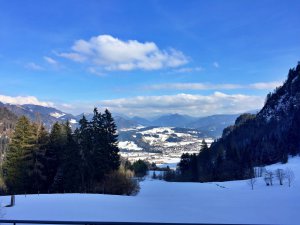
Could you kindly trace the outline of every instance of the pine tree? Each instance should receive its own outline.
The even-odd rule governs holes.
[[[66,144],[65,146],[63,160],[62,165],[63,169],[64,191],[69,192],[74,192],[81,191],[82,189],[80,181],[81,181],[80,172],[80,164],[81,160],[78,146],[75,141],[71,130],[69,121],[67,121],[63,126],[65,130],[66,136]]]
[[[47,146],[49,141],[49,137],[48,133],[45,128],[42,124],[34,124],[35,127],[36,125],[36,148],[32,153],[32,169],[29,174],[30,176],[30,185],[29,189],[30,189],[32,193],[37,193],[44,192],[46,189],[46,177],[47,179],[45,172],[45,154]]]
[[[210,153],[210,149],[209,149],[207,144],[203,138],[201,146],[201,150],[198,156],[198,168],[199,180],[202,181],[207,181],[210,179],[212,172],[212,167]]]
[[[5,182],[8,188],[9,192],[14,193],[22,193],[26,192],[31,191],[30,185],[31,181],[30,176],[33,170],[34,159],[34,151],[37,150],[36,139],[36,129],[24,115],[17,121],[15,132],[12,139],[11,143],[9,146],[9,150],[6,156],[5,161],[3,166]]]
[[[106,109],[104,115],[103,114],[104,126],[104,134],[106,146],[106,151],[108,151],[108,154],[109,170],[116,170],[119,168],[120,164],[120,158],[118,152],[119,154],[118,141],[117,128],[113,118],[110,112]]]
[[[94,181],[99,182],[104,178],[105,173],[108,169],[107,168],[108,162],[107,164],[108,157],[109,156],[104,153],[106,153],[105,136],[103,115],[102,114],[98,112],[97,108],[94,108],[94,115],[91,122],[92,136],[93,140],[92,145],[93,152],[92,150],[92,156],[90,160],[92,162],[94,173]]]
[[[56,189],[62,189],[62,184],[58,184],[58,182],[56,176],[62,176],[59,171],[60,168],[61,167],[64,153],[64,148],[66,144],[66,133],[65,133],[62,125],[58,123],[55,123],[52,128],[51,131],[49,141],[45,155],[46,161],[46,169],[45,167],[47,178],[47,183],[48,191],[53,192],[57,192],[58,190]],[[56,180],[55,182],[53,181]]]
[[[89,191],[91,186],[92,186],[92,182],[94,175],[94,167],[92,163],[91,164],[91,159],[93,159],[92,150],[92,133],[90,124],[87,120],[84,114],[82,118],[79,122],[80,127],[75,131],[75,140],[78,147],[78,149],[81,161],[80,166],[80,171],[81,185],[82,189],[86,192]]]

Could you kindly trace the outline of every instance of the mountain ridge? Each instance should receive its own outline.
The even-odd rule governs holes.
[[[113,113],[118,129],[122,129],[133,128],[140,126],[152,126],[169,127],[190,128],[202,130],[206,133],[210,133],[212,137],[217,137],[221,136],[223,129],[229,125],[234,123],[235,119],[241,114],[219,114],[202,117],[194,117],[186,115],[176,114],[178,113],[170,114],[164,114],[155,118],[151,119],[136,116],[134,117],[128,117],[117,113]],[[83,115],[89,120],[91,120],[93,115],[92,113],[83,113],[78,115],[74,115],[62,111],[53,107],[48,107],[37,105],[30,104],[18,105],[5,103],[0,102],[0,107],[5,107],[12,112],[18,116],[24,115],[33,121],[41,120],[48,129],[56,122],[63,122],[70,121],[73,128],[75,129]]]

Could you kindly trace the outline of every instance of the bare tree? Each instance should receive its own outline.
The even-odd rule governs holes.
[[[263,166],[259,167],[255,167],[254,170],[254,176],[257,177],[262,177],[263,175],[266,171],[265,167],[261,167]]]
[[[282,184],[283,186],[283,181],[285,177],[285,174],[283,169],[277,169],[276,172],[276,176],[281,186]]]
[[[257,180],[255,177],[253,177],[249,179],[247,183],[248,183],[249,186],[251,186],[251,189],[254,190],[254,186]]]
[[[266,183],[267,186],[271,185],[272,186],[273,185],[273,181],[274,175],[273,171],[265,171],[264,179]]]
[[[294,173],[290,168],[286,168],[285,172],[285,176],[288,181],[288,184],[290,188],[292,182],[294,181],[295,177]]]

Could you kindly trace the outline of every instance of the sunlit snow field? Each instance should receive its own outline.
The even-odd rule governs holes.
[[[283,186],[279,186],[277,179],[274,186],[266,186],[262,178],[258,179],[252,191],[246,180],[240,181],[204,183],[170,183],[149,178],[140,183],[141,187],[140,193],[136,196],[118,196],[94,194],[60,194],[16,196],[16,205],[11,208],[1,208],[1,217],[5,219],[25,219],[60,220],[116,221],[149,222],[176,222],[205,223],[232,223],[287,224],[299,224],[300,200],[300,157],[290,159],[288,164],[276,164],[266,168],[274,170],[278,168],[284,169],[288,167],[294,171],[295,175],[295,179],[290,188],[286,182]],[[1,197],[2,206],[9,203],[9,196]]]

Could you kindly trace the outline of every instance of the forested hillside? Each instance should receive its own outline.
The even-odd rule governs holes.
[[[42,123],[32,122],[24,116],[21,116],[16,123],[14,132],[11,138],[8,151],[5,155],[3,165],[3,176],[5,183],[5,187],[1,187],[1,192],[13,194],[34,193],[59,193],[70,192],[128,194],[135,193],[138,189],[137,184],[131,179],[132,175],[126,168],[119,165],[121,164],[117,142],[116,126],[113,118],[108,110],[101,114],[95,107],[92,120],[89,121],[83,116],[79,123],[79,127],[73,133],[69,122],[63,123],[55,123],[49,133]]]
[[[15,127],[15,125],[17,121],[17,116],[12,113],[12,112],[3,107],[0,107],[0,153],[1,155],[0,160],[0,164],[1,164],[4,154],[7,150],[9,141],[9,139],[11,136]]]
[[[244,114],[237,118],[234,125],[224,129],[222,137],[213,143],[210,148],[205,148],[196,156],[184,156],[182,162],[188,162],[188,166],[181,167],[182,174],[188,176],[188,180],[207,181],[218,181],[248,178],[252,176],[252,167],[259,166],[279,162],[285,163],[288,159],[288,155],[296,155],[300,153],[300,131],[299,133],[300,121],[300,62],[295,68],[290,69],[287,79],[282,86],[275,89],[273,93],[268,94],[264,107],[256,114]]]

